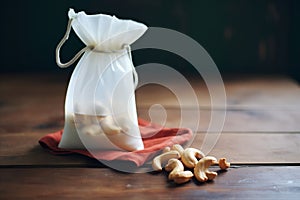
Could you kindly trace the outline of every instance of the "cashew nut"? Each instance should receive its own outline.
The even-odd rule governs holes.
[[[179,152],[181,156],[183,154],[184,150],[184,148],[179,144],[174,144],[171,149],[171,150],[175,150]]]
[[[208,179],[208,180],[212,180],[217,176],[217,172],[206,171],[208,172],[205,173]]]
[[[84,126],[81,131],[83,133],[89,135],[98,135],[102,133],[102,131],[99,125],[86,125],[88,126]]]
[[[184,167],[181,161],[177,159],[171,158],[173,159],[170,159],[165,167],[166,172],[167,171],[171,171],[168,177],[170,179],[168,180],[173,180],[175,183],[180,184],[187,182],[193,177],[193,173],[190,171],[184,171]]]
[[[223,170],[224,170],[230,167],[230,163],[226,161],[226,158],[220,158],[218,163],[220,168]]]
[[[107,117],[103,117],[99,122],[102,129],[104,133],[108,135],[112,135],[121,133],[122,129],[120,127],[116,126],[112,117],[113,116],[105,116]]]
[[[171,148],[167,146],[167,147],[164,148],[162,152],[165,153],[171,151]]]
[[[115,125],[114,120],[112,117],[113,116],[99,116],[91,115],[79,114],[75,114],[74,117],[77,127],[82,129],[82,133],[83,132],[90,135],[95,135],[103,133],[103,132],[108,135],[112,135],[120,133],[124,130],[120,127]],[[100,128],[95,128],[98,127]],[[100,127],[99,125],[100,123]]]
[[[169,151],[155,157],[152,162],[152,168],[156,171],[160,171],[162,170],[162,166],[166,164],[167,163],[169,159],[174,158],[179,159],[181,157],[178,151],[170,150],[172,151]]]
[[[187,148],[183,151],[181,159],[185,167],[186,166],[188,168],[194,168],[198,161],[198,159],[200,159],[206,156],[199,150],[194,148]]]
[[[215,172],[209,171],[209,167],[213,164],[217,162],[217,160],[216,158],[211,156],[207,156],[199,160],[194,169],[194,174],[197,180],[201,182],[204,182],[208,180],[213,180],[217,175],[217,173]]]

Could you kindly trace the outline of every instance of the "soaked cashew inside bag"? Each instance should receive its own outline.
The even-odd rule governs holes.
[[[133,147],[141,139],[129,133],[134,132],[135,125],[131,126],[132,122],[124,117],[120,116],[118,117],[114,117],[110,115],[102,116],[96,115],[92,115],[78,114],[74,113],[73,115],[69,115],[65,125],[68,130],[78,135],[78,143],[73,147],[81,149],[84,147],[87,149],[95,150],[100,149],[120,149],[122,150],[133,151],[137,149]]]

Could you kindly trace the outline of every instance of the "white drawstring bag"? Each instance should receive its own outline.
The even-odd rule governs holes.
[[[67,91],[65,103],[65,123],[62,138],[59,144],[59,148],[73,149],[108,150],[114,149],[131,151],[140,150],[144,148],[138,125],[134,93],[137,82],[137,75],[132,62],[131,56],[130,45],[143,35],[147,29],[146,25],[130,20],[122,20],[112,16],[102,14],[94,15],[88,15],[83,12],[75,13],[73,9],[70,9],[68,14],[69,18],[68,28],[64,37],[58,45],[56,51],[56,58],[57,64],[61,67],[67,67],[72,64],[83,54],[72,74]],[[61,63],[59,53],[61,47],[68,38],[71,27],[86,46],[79,52],[75,56],[72,60],[64,64]]]

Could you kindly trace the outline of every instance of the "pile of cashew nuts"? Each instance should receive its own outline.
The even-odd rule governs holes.
[[[206,156],[199,150],[195,148],[188,148],[184,149],[180,144],[176,144],[171,147],[167,147],[164,149],[162,154],[157,156],[153,159],[152,164],[153,170],[158,171],[162,171],[163,167],[166,171],[170,172],[168,178],[168,179],[173,181],[178,184],[186,183],[191,180],[193,176],[200,182],[205,182],[209,180],[213,180],[217,176],[217,172],[209,171],[209,166],[218,164],[221,170],[225,170],[230,167],[230,163],[224,158],[219,159],[219,162],[214,156]],[[193,172],[189,170],[184,170],[187,168],[193,170]]]

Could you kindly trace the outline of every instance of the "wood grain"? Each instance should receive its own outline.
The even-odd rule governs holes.
[[[212,108],[225,109],[223,102],[218,103],[218,100],[212,107],[211,100],[211,96],[214,91],[218,91],[225,89],[227,100],[227,109],[236,108],[250,109],[255,108],[253,109],[280,108],[289,109],[297,107],[299,110],[300,89],[298,84],[287,77],[281,76],[266,76],[254,77],[234,76],[236,77],[225,78],[224,83],[216,83],[210,86],[210,91],[208,90],[208,86],[202,80],[198,79],[187,80],[192,88],[186,87],[176,80],[172,79],[172,77],[166,77],[164,85],[152,84],[145,85],[137,90],[136,93],[137,104],[141,107],[146,107],[155,104],[160,104],[166,107],[184,107],[182,108],[200,106],[200,107],[214,109]]]
[[[300,194],[300,167],[246,167],[244,168],[230,169],[226,172],[220,172],[214,181],[204,184],[200,184],[194,180],[178,187],[172,183],[167,181],[167,174],[163,173],[154,174],[148,173],[138,173],[132,174],[120,173],[109,169],[91,168],[52,168],[20,169],[0,169],[0,175],[1,179],[0,186],[1,199],[75,199],[79,198],[90,199],[186,199],[284,199],[297,199]]]
[[[196,136],[189,145],[202,150],[207,154],[215,156],[218,158],[225,157],[235,164],[300,164],[300,134],[294,133],[269,133],[265,134],[251,133],[223,133],[219,135],[215,133],[197,133]],[[0,166],[46,166],[77,167],[75,166],[88,167],[95,166],[102,167],[100,162],[81,156],[72,155],[62,156],[56,156],[51,154],[40,147],[37,141],[44,135],[39,133],[25,133],[21,134],[0,134]],[[211,139],[204,142],[205,136],[209,137]]]
[[[182,108],[184,109],[170,108],[165,108],[158,106],[154,106],[147,108],[138,108],[138,116],[149,121],[169,127],[187,127],[195,131],[203,131],[214,132],[218,131],[227,132],[265,132],[263,133],[270,132],[272,133],[277,132],[298,132],[300,129],[300,125],[299,121],[300,117],[300,110],[269,109],[269,110],[242,109],[232,110],[215,110],[199,109],[201,110]],[[214,116],[212,119],[212,113]]]
[[[199,148],[207,154],[215,156],[219,158],[222,157],[228,158],[230,161],[236,164],[300,164],[300,133],[274,133],[276,134],[268,133],[222,133],[219,135],[215,133],[199,133],[195,138],[191,146],[197,148]],[[204,138],[207,137],[207,140]]]
[[[276,76],[237,76],[224,78],[224,86],[217,84],[210,87],[218,89],[225,87],[227,99],[227,108],[252,108],[256,109],[277,108],[291,109],[297,107],[299,110],[300,89],[299,85],[294,81],[288,77],[282,76]],[[12,106],[22,103],[22,105],[34,105],[38,102],[44,102],[45,106],[55,102],[57,103],[56,107],[63,108],[65,94],[67,87],[70,74],[0,74],[0,94],[1,106],[6,105],[10,101]],[[195,101],[200,106],[204,108],[211,108],[210,97],[206,84],[200,79],[189,79],[187,80],[191,87],[193,94],[185,87],[171,77],[166,77],[165,81],[166,85],[151,84],[145,85],[137,89],[136,94],[137,105],[140,107],[147,107],[154,104],[161,104],[165,107],[178,107],[178,100],[176,95],[182,96],[181,103],[181,107],[195,107]],[[168,88],[168,85],[175,89],[173,91]],[[195,94],[196,100],[192,98]],[[213,106],[220,109],[218,105]],[[179,94],[174,95],[174,91]]]
[[[213,110],[202,110],[198,111],[193,109],[176,109],[156,107],[149,108],[138,108],[138,117],[163,125],[167,127],[186,127],[190,128],[194,131],[202,131],[214,132],[218,131],[229,132],[280,132],[298,132],[300,129],[300,125],[299,121],[300,117],[300,110],[249,110]],[[59,109],[54,106],[46,107],[36,103],[34,107],[30,106],[21,108],[14,107],[1,112],[0,120],[0,133],[11,133],[9,134],[24,132],[37,132],[44,133],[53,132],[62,129],[64,126],[64,116],[63,109]],[[42,111],[48,114],[41,114]],[[213,111],[214,118],[211,117]]]
[[[213,119],[221,122],[223,114],[226,110],[226,116],[223,131],[228,132],[296,132],[300,130],[300,123],[297,122],[300,117],[300,107],[299,102],[300,96],[299,87],[296,83],[285,77],[254,77],[250,78],[225,80],[226,89],[228,100],[228,105],[227,109],[217,107],[212,111],[209,105],[201,102],[210,96],[205,94],[205,88],[200,81],[191,80],[194,89],[202,95],[197,97],[200,107],[199,111],[188,97],[188,95],[183,95],[184,100],[180,106],[174,95],[168,89],[155,85],[151,85],[145,86],[137,90],[137,104],[139,117],[153,121],[171,127],[189,127],[195,131],[207,131],[211,121],[211,112],[215,115]],[[32,132],[39,131],[42,133],[52,132],[62,128],[64,123],[64,101],[68,78],[61,75],[30,74],[22,75],[0,75],[1,79],[0,88],[0,133],[9,133]],[[220,131],[213,127],[208,131]],[[182,94],[186,92],[178,85]],[[198,118],[196,115],[200,115],[200,121],[195,123]],[[176,81],[170,80],[171,84],[175,84],[176,88]],[[181,121],[182,113],[186,113]],[[165,121],[163,115],[167,115]],[[151,116],[149,116],[149,107],[150,111]]]

